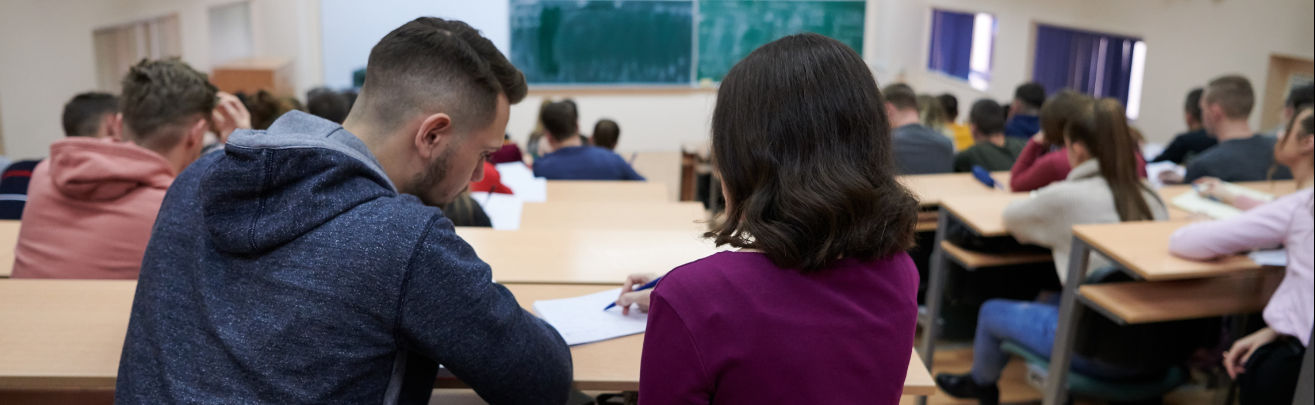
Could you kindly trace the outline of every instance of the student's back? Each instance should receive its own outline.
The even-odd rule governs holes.
[[[1201,98],[1202,122],[1206,131],[1220,143],[1197,156],[1187,167],[1184,182],[1192,182],[1203,177],[1214,177],[1227,182],[1263,181],[1270,177],[1270,169],[1275,167],[1273,150],[1276,142],[1276,138],[1258,134],[1251,130],[1248,121],[1255,103],[1255,93],[1247,78],[1233,75],[1214,79],[1206,87]],[[1292,173],[1285,167],[1279,166],[1273,173],[1273,180],[1292,180]]]
[[[536,177],[543,177],[549,180],[596,180],[645,181],[644,177],[638,174],[622,157],[611,151],[604,148],[592,146],[572,146],[559,149],[535,161],[533,172]]]
[[[728,220],[712,231],[718,244],[756,251],[723,252],[673,270],[653,289],[641,368],[640,395],[646,404],[898,404],[908,366],[916,321],[917,271],[905,251],[912,244],[917,202],[895,177],[887,117],[880,112],[881,93],[860,55],[838,41],[814,34],[798,34],[762,46],[731,69],[722,84],[713,118],[713,151],[725,188]]]

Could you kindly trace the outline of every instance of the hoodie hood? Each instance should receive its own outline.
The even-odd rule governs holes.
[[[168,189],[175,176],[169,162],[157,153],[131,143],[122,143],[99,139],[76,137],[57,141],[51,146],[50,173],[55,188],[67,198],[84,201],[109,201],[117,199],[141,188]]]
[[[378,198],[398,196],[384,172],[382,166],[361,140],[337,124],[299,111],[292,111],[283,115],[266,131],[239,130],[231,135],[222,154],[201,174],[199,198],[206,228],[218,250],[239,254],[260,253],[289,242],[359,205]]]

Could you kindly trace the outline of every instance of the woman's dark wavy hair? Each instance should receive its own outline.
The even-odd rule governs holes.
[[[891,131],[882,95],[872,74],[856,52],[840,42],[817,34],[805,33],[786,37],[760,47],[732,68],[721,84],[712,122],[712,147],[714,162],[724,183],[728,207],[725,221],[706,235],[722,245],[762,251],[776,266],[808,272],[821,270],[834,260],[885,258],[905,251],[914,244],[917,201],[897,180],[893,159]]]

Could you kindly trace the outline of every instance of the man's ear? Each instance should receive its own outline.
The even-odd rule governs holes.
[[[201,149],[204,138],[204,134],[207,132],[209,121],[205,119],[200,119],[189,129],[185,137],[182,141],[187,150]]]
[[[111,139],[115,142],[123,142],[124,140],[122,134],[122,113],[116,113],[114,114],[106,114],[102,119],[102,125],[105,129],[106,138]]]
[[[427,159],[431,159],[444,148],[441,148],[454,137],[453,125],[451,117],[444,113],[438,113],[426,117],[421,123],[415,135],[414,143],[421,157]]]

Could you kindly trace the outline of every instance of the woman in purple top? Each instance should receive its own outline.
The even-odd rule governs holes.
[[[777,40],[754,51],[727,74],[720,88],[712,125],[712,150],[727,202],[726,220],[707,236],[741,250],[720,253],[672,270],[646,298],[644,292],[625,294],[617,303],[626,306],[651,300],[641,368],[640,395],[641,404],[898,404],[911,356],[916,323],[918,274],[906,251],[913,243],[917,204],[912,194],[896,181],[889,123],[874,77],[857,53],[838,41],[815,34],[800,34]]]

